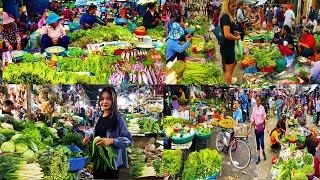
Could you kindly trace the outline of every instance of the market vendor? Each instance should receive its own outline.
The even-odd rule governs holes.
[[[59,20],[61,19],[57,14],[53,13],[49,15],[46,21],[46,26],[43,26],[40,34],[42,35],[41,40],[42,48],[45,49],[52,46],[61,46],[65,48],[66,50],[68,49],[69,39],[63,27],[60,23]]]
[[[298,51],[299,55],[303,55],[302,56],[307,58],[311,56],[314,56],[314,49],[316,45],[316,42],[314,37],[311,32],[312,32],[312,29],[310,27],[306,26],[304,26],[302,30],[302,36],[299,41],[298,44]]]
[[[270,141],[271,149],[275,151],[279,150],[281,147],[282,144],[283,146],[282,140],[281,142],[280,137],[281,129],[280,124],[277,124],[275,129],[272,130],[270,136]]]
[[[30,30],[30,34],[31,34],[37,30],[38,28],[38,21],[37,21],[35,16],[29,16],[31,17],[27,19],[27,22],[26,27],[29,32]]]
[[[105,25],[107,24],[97,18],[95,15],[96,9],[97,11],[97,6],[93,5],[90,5],[86,13],[81,16],[80,21],[81,28],[85,30],[87,29],[91,29],[96,23],[101,25]]]
[[[298,146],[295,148],[302,150],[300,149],[304,149],[306,146],[308,150],[308,153],[313,154],[311,155],[315,156],[317,145],[318,147],[319,143],[317,139],[318,138],[314,136],[306,125],[306,121],[305,120],[301,120],[300,122],[299,120],[299,124],[303,129],[304,127],[304,136],[306,136],[306,138],[304,144],[300,146]]]
[[[320,143],[317,148],[316,155],[315,153],[314,160],[314,167],[315,171],[314,176],[316,176],[318,179],[320,176]]]
[[[310,64],[312,66],[310,72],[310,74],[308,78],[309,80],[309,84],[319,84],[320,82],[320,61],[312,61],[308,60],[308,64]]]
[[[26,38],[21,38],[19,34],[19,29],[13,18],[9,17],[9,15],[5,12],[4,11],[2,15],[3,21],[3,30],[2,32],[4,44],[4,48],[3,48],[5,51],[10,50],[8,51],[17,50],[23,50],[28,43],[28,39]]]
[[[149,3],[148,6],[149,10],[144,14],[143,19],[143,25],[145,28],[146,29],[152,29],[156,27],[157,26],[162,24],[161,18],[159,14],[156,10],[156,4],[154,3]]]
[[[179,88],[179,93],[181,93],[181,95],[179,99],[179,100],[184,101],[185,101],[186,97],[185,98],[185,93],[182,88]]]
[[[281,37],[279,38],[274,38],[274,42],[278,44],[278,47],[282,55],[286,58],[287,62],[287,71],[291,70],[291,69],[294,59],[293,54],[294,56],[294,42],[291,33],[291,29],[288,25],[284,25],[282,28],[281,33]]]
[[[172,109],[175,110],[180,108],[179,102],[178,101],[178,97],[175,95],[173,95],[172,98]]]
[[[286,133],[286,121],[287,117],[286,119],[286,114],[283,114],[281,118],[278,122],[277,125],[281,126],[280,127],[280,137],[284,136]]]
[[[14,108],[14,104],[11,100],[8,100],[4,101],[3,105],[2,114],[6,114],[12,116],[13,116],[12,112],[11,112]]]
[[[128,130],[124,116],[118,111],[117,104],[117,97],[115,89],[112,87],[105,87],[101,92],[99,96],[99,105],[103,111],[99,115],[95,121],[94,129],[92,134],[83,139],[83,145],[86,145],[97,136],[101,136],[101,139],[97,140],[96,145],[107,146],[111,146],[117,155],[112,162],[114,169],[108,167],[105,171],[104,168],[105,164],[101,164],[95,169],[93,174],[95,179],[118,179],[119,175],[119,168],[128,168],[128,156],[126,148],[132,145],[132,138],[130,133]],[[93,163],[97,163],[97,159],[93,158]]]
[[[176,60],[175,59],[184,61],[186,56],[185,51],[191,44],[192,40],[192,38],[188,38],[190,39],[186,42],[182,44],[181,44],[179,40],[185,33],[182,27],[181,28],[181,24],[184,24],[183,18],[181,18],[181,21],[183,21],[179,23],[177,22],[173,23],[171,31],[169,32],[169,36],[167,41],[166,44],[166,60],[167,62],[172,61]]]
[[[235,100],[234,102],[234,106],[233,119],[237,121],[238,123],[242,123],[243,118],[242,115],[242,111],[240,107],[240,104],[238,100]]]

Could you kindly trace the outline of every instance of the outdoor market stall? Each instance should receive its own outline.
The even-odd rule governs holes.
[[[162,84],[165,80],[164,57],[165,45],[163,41],[166,30],[160,25],[153,29],[145,30],[143,26],[137,27],[138,18],[131,20],[116,18],[114,24],[108,24],[108,26],[99,26],[86,30],[80,30],[67,32],[70,42],[68,49],[58,46],[54,46],[44,49],[44,53],[41,55],[40,40],[41,36],[38,31],[30,35],[30,45],[23,51],[8,51],[3,53],[3,59],[2,63],[4,67],[4,82],[14,84],[25,83],[48,84],[74,84],[78,83],[87,84],[113,84],[117,85],[124,84]]]
[[[193,35],[192,40],[191,46],[185,52],[187,56],[185,59],[185,61],[177,60],[167,63],[167,71],[166,84],[206,84],[210,85],[217,84],[221,84],[224,82],[221,69],[218,65],[214,63],[215,46],[213,41],[209,39],[209,35],[208,26],[206,23],[205,18],[201,16],[197,16],[186,20],[185,27],[183,27],[186,34],[188,33]]]
[[[247,34],[244,39],[244,42],[242,42],[242,46],[244,51],[243,59],[239,59],[242,66],[244,70],[244,76],[245,84],[260,84],[265,85],[274,83],[281,84],[305,84],[309,83],[312,66],[309,64],[307,64],[308,59],[303,57],[285,57],[281,54],[279,48],[274,44],[272,44],[273,40],[274,32],[261,30],[256,32],[254,31],[247,31]],[[290,58],[294,60],[291,66],[287,66]],[[295,44],[299,40],[295,39]]]

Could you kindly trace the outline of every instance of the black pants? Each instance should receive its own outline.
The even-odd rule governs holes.
[[[281,149],[281,145],[277,142],[271,146],[272,149],[277,150]]]
[[[119,170],[115,170],[111,169],[108,168],[106,171],[102,170],[95,170],[93,173],[94,179],[118,179],[119,174]]]
[[[319,122],[320,116],[320,112],[317,112],[317,115],[316,124],[320,123]]]
[[[186,56],[184,52],[180,53],[178,53],[176,52],[172,57],[167,60],[167,62],[174,61],[175,57],[176,58],[179,60],[180,60],[184,61]]]

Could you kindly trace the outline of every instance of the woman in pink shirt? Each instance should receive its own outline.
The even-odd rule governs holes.
[[[256,138],[257,152],[256,163],[257,165],[260,161],[260,147],[261,147],[264,158],[265,161],[266,159],[266,155],[264,149],[264,130],[266,126],[267,132],[269,135],[269,130],[268,125],[266,119],[267,116],[264,108],[261,104],[261,100],[259,96],[257,96],[256,99],[256,104],[253,108],[251,117],[251,121],[249,133],[249,135],[253,125],[255,128],[255,134]]]
[[[61,19],[57,14],[54,13],[49,15],[46,21],[46,26],[43,26],[41,32],[42,37],[41,38],[42,48],[45,49],[52,46],[60,46],[64,47],[66,50],[68,49],[69,39],[66,35],[65,31],[63,27],[59,22],[60,18]]]

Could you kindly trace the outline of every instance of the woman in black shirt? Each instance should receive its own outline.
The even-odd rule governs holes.
[[[232,77],[233,72],[236,65],[234,49],[235,45],[235,40],[239,40],[241,37],[239,36],[239,32],[235,32],[235,24],[234,15],[237,7],[236,0],[224,0],[223,3],[220,17],[220,25],[223,30],[223,33],[225,37],[225,42],[221,45],[220,50],[222,56],[222,60],[225,64],[226,76],[226,84],[236,83],[237,79]]]

